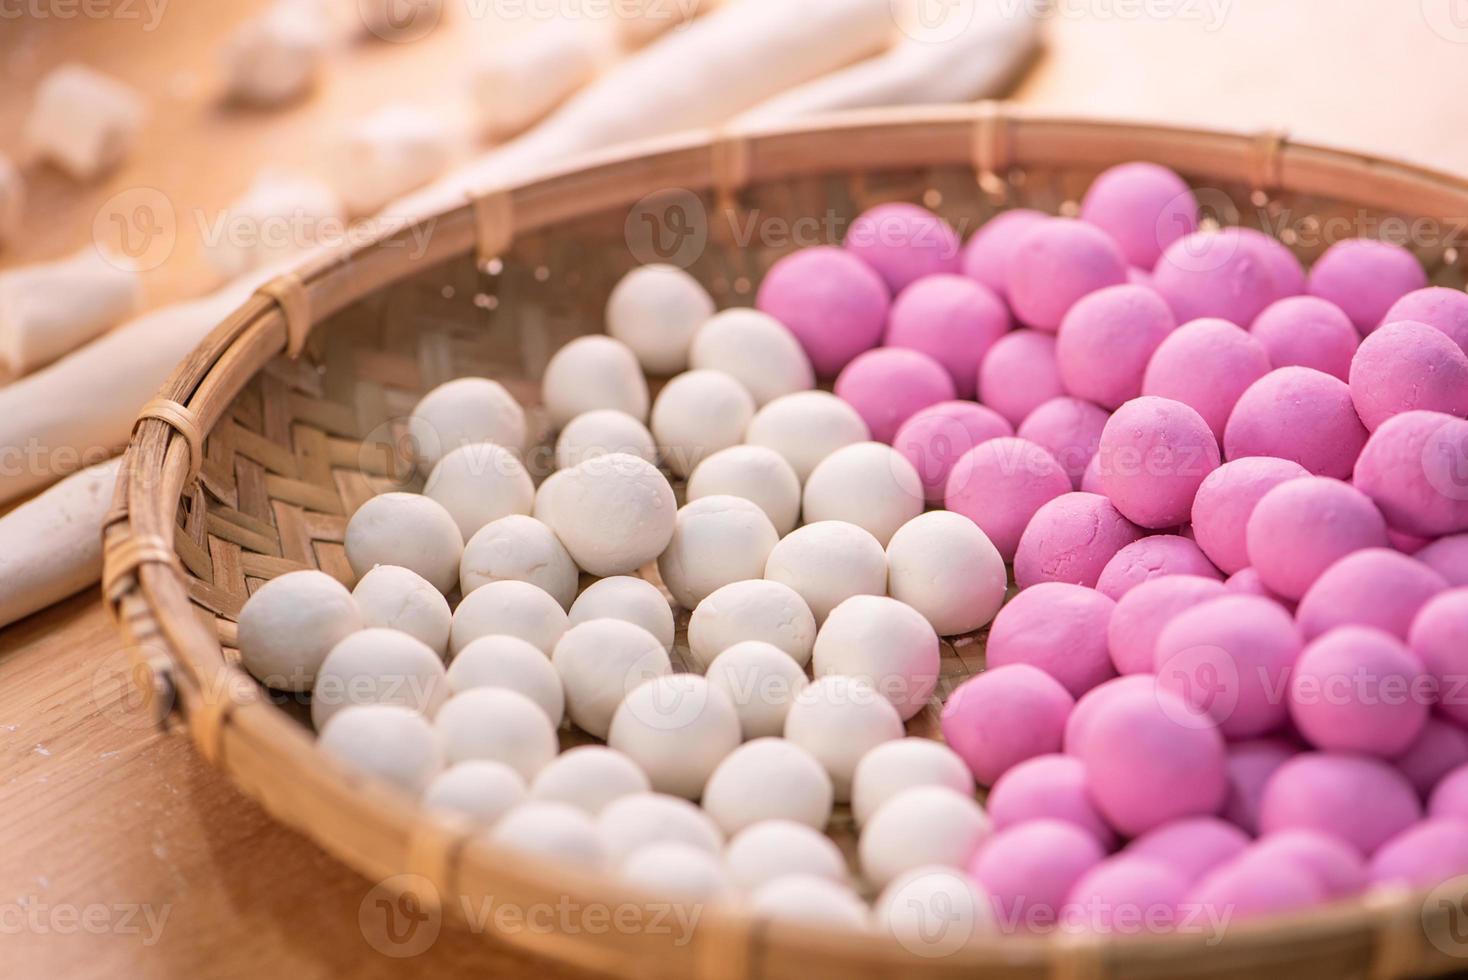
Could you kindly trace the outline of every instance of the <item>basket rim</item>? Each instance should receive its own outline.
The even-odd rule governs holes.
[[[208,434],[249,379],[283,350],[298,354],[316,323],[389,284],[471,251],[483,262],[501,255],[518,235],[636,200],[669,186],[716,194],[732,203],[746,185],[817,173],[969,165],[984,189],[1002,185],[1005,171],[1031,163],[1105,166],[1136,159],[1154,160],[1199,177],[1249,184],[1261,192],[1323,193],[1392,212],[1441,216],[1468,207],[1468,179],[1360,152],[1290,141],[1280,132],[1252,133],[1048,114],[995,103],[846,112],[774,124],[685,133],[594,154],[528,178],[469,192],[460,205],[394,219],[368,240],[308,256],[265,286],[225,319],[176,370],[158,395],[185,413],[185,422],[146,414],[132,432],[105,531],[104,593],[159,721],[186,728],[204,757],[274,815],[370,878],[409,874],[431,885],[429,901],[488,883],[583,897],[590,903],[644,900],[603,876],[570,871],[475,841],[472,829],[419,810],[414,801],[329,759],[300,725],[270,704],[244,670],[226,662],[218,639],[194,612],[185,574],[174,553],[175,516],[202,453],[197,434]],[[887,940],[753,919],[739,909],[714,909],[703,917],[697,939],[682,953],[575,948],[529,937],[524,945],[548,955],[602,968],[655,954],[655,969],[680,975],[745,977],[773,953],[920,972],[999,965],[1087,975],[1198,950],[1201,937],[1181,935],[1052,938],[980,937],[943,961],[926,960]],[[1232,926],[1218,948],[1259,953],[1311,937],[1321,942],[1353,943],[1378,977],[1418,972],[1434,959],[1426,938],[1428,890],[1396,890],[1301,913]],[[375,818],[388,846],[380,853],[340,841],[323,824],[333,814]],[[291,786],[273,786],[253,768],[268,760],[293,764]],[[412,260],[404,236],[431,228],[427,250]]]

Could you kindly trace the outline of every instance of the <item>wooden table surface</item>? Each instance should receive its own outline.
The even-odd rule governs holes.
[[[336,976],[397,976],[472,969],[479,976],[576,976],[449,925],[427,952],[407,960],[374,950],[357,924],[370,884],[297,835],[282,829],[199,760],[186,738],[158,736],[130,710],[123,649],[100,602],[86,593],[0,632],[0,975],[22,977]],[[1468,85],[1468,17],[1453,18],[1456,0],[1170,0],[1129,3],[1061,0],[1049,26],[1049,50],[1016,95],[1027,104],[1078,112],[1224,126],[1283,126],[1299,137],[1397,155],[1448,169],[1468,170],[1468,131],[1448,111]],[[151,302],[197,293],[210,281],[197,246],[209,214],[241,193],[262,164],[314,168],[312,152],[335,122],[394,99],[453,100],[461,90],[466,55],[486,35],[523,26],[470,21],[463,0],[451,0],[441,29],[417,44],[359,43],[336,54],[320,91],[309,101],[279,113],[229,111],[218,106],[211,72],[218,39],[260,2],[250,0],[168,3],[137,0],[30,0],[0,6],[0,152],[13,152],[33,81],[56,63],[80,59],[128,80],[151,95],[154,113],[146,138],[126,170],[96,186],[81,189],[58,175],[33,169],[27,240],[0,255],[0,267],[58,256],[86,244],[95,218],[117,194],[142,186],[161,190],[182,216],[172,256],[145,279]],[[84,9],[113,11],[105,17],[61,16]]]

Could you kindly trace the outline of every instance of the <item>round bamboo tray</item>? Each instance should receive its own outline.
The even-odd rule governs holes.
[[[834,233],[793,219],[818,217],[835,227],[881,200],[921,200],[967,231],[1000,209],[1020,205],[1067,213],[1099,169],[1134,158],[1156,161],[1182,173],[1217,220],[1266,228],[1310,260],[1333,238],[1409,226],[1389,222],[1419,220],[1414,248],[1439,284],[1464,285],[1452,217],[1468,214],[1468,182],[1395,162],[1263,136],[1033,116],[981,105],[849,114],[795,126],[680,137],[474,196],[458,208],[395,226],[362,246],[316,257],[269,284],[212,333],[144,412],[131,443],[106,536],[104,588],[159,720],[188,731],[203,754],[268,810],[423,914],[495,907],[556,910],[541,927],[498,918],[497,937],[554,958],[630,978],[725,978],[996,977],[1392,977],[1445,972],[1468,965],[1467,888],[1389,893],[1282,918],[1231,925],[1223,935],[1161,935],[1123,939],[978,937],[943,957],[920,956],[881,936],[851,936],[704,908],[691,934],[669,928],[657,905],[609,880],[493,849],[464,827],[423,813],[412,800],[317,753],[300,705],[260,687],[236,665],[234,621],[250,590],[277,574],[313,566],[351,582],[341,542],[347,518],[367,497],[417,481],[398,453],[403,421],[422,392],[452,377],[473,374],[500,378],[530,405],[549,353],[574,336],[599,329],[604,300],[615,280],[642,260],[686,260],[723,306],[748,304],[762,272],[782,253]],[[946,688],[983,666],[980,637],[945,644]],[[532,452],[529,466],[543,477],[548,459]],[[912,727],[931,733],[933,708]]]

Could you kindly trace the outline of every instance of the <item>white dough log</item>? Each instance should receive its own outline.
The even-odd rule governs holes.
[[[394,198],[412,191],[438,176],[447,168],[453,156],[457,138],[448,120],[434,111],[406,104],[394,104],[381,109],[350,127],[327,153],[339,193],[352,216],[376,213]]]
[[[993,95],[1028,59],[1039,44],[1039,22],[1033,5],[971,4],[948,4],[946,18],[934,24],[924,23],[916,14],[903,18],[901,39],[887,52],[778,94],[741,117],[741,122],[763,122],[814,113],[881,106],[965,102]]]
[[[8,625],[90,586],[98,580],[102,569],[101,523],[111,503],[121,458],[115,458],[77,473],[0,518],[0,626]]]
[[[0,356],[15,375],[28,373],[61,357],[136,314],[143,300],[139,274],[127,262],[89,245],[71,257],[57,262],[25,266],[0,275]]]
[[[500,139],[519,134],[592,80],[608,51],[609,39],[600,21],[560,20],[538,26],[487,50],[475,66],[469,83],[479,128],[491,138]]]
[[[112,169],[128,154],[147,115],[142,98],[126,84],[81,64],[69,63],[56,68],[41,81],[24,130],[24,141],[32,152],[56,165],[78,181],[90,181]]]
[[[260,106],[276,106],[300,97],[315,84],[332,38],[332,26],[324,9],[313,0],[278,0],[268,11],[243,23],[227,41],[220,52],[225,95],[234,101]]]
[[[210,264],[223,278],[237,277],[271,262],[278,262],[345,231],[346,223],[344,204],[331,186],[312,177],[283,171],[265,170],[258,175],[247,192],[221,213],[216,221],[203,229],[205,254]]]
[[[24,207],[25,191],[24,181],[11,160],[0,153],[0,247],[16,239],[20,231]]]

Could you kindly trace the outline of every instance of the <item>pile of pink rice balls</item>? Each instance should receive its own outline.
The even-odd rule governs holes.
[[[802,248],[776,261],[751,308],[720,310],[697,278],[667,264],[635,268],[609,296],[605,330],[559,349],[545,371],[539,412],[556,432],[555,469],[537,487],[526,469],[526,411],[493,379],[460,379],[427,394],[413,416],[430,441],[423,492],[379,495],[354,514],[345,535],[355,592],[314,571],[282,576],[257,591],[239,622],[243,663],[264,680],[284,670],[311,691],[323,749],[479,826],[495,844],[614,875],[664,901],[730,903],[757,915],[892,934],[909,946],[1002,934],[1195,932],[1393,890],[1432,889],[1468,871],[1468,293],[1430,286],[1421,262],[1398,244],[1359,238],[1334,242],[1308,270],[1277,240],[1247,227],[1202,228],[1195,195],[1170,169],[1130,162],[1100,174],[1072,219],[1021,209],[1000,212],[965,241],[941,216],[907,202],[877,205],[849,224],[842,244]]]

